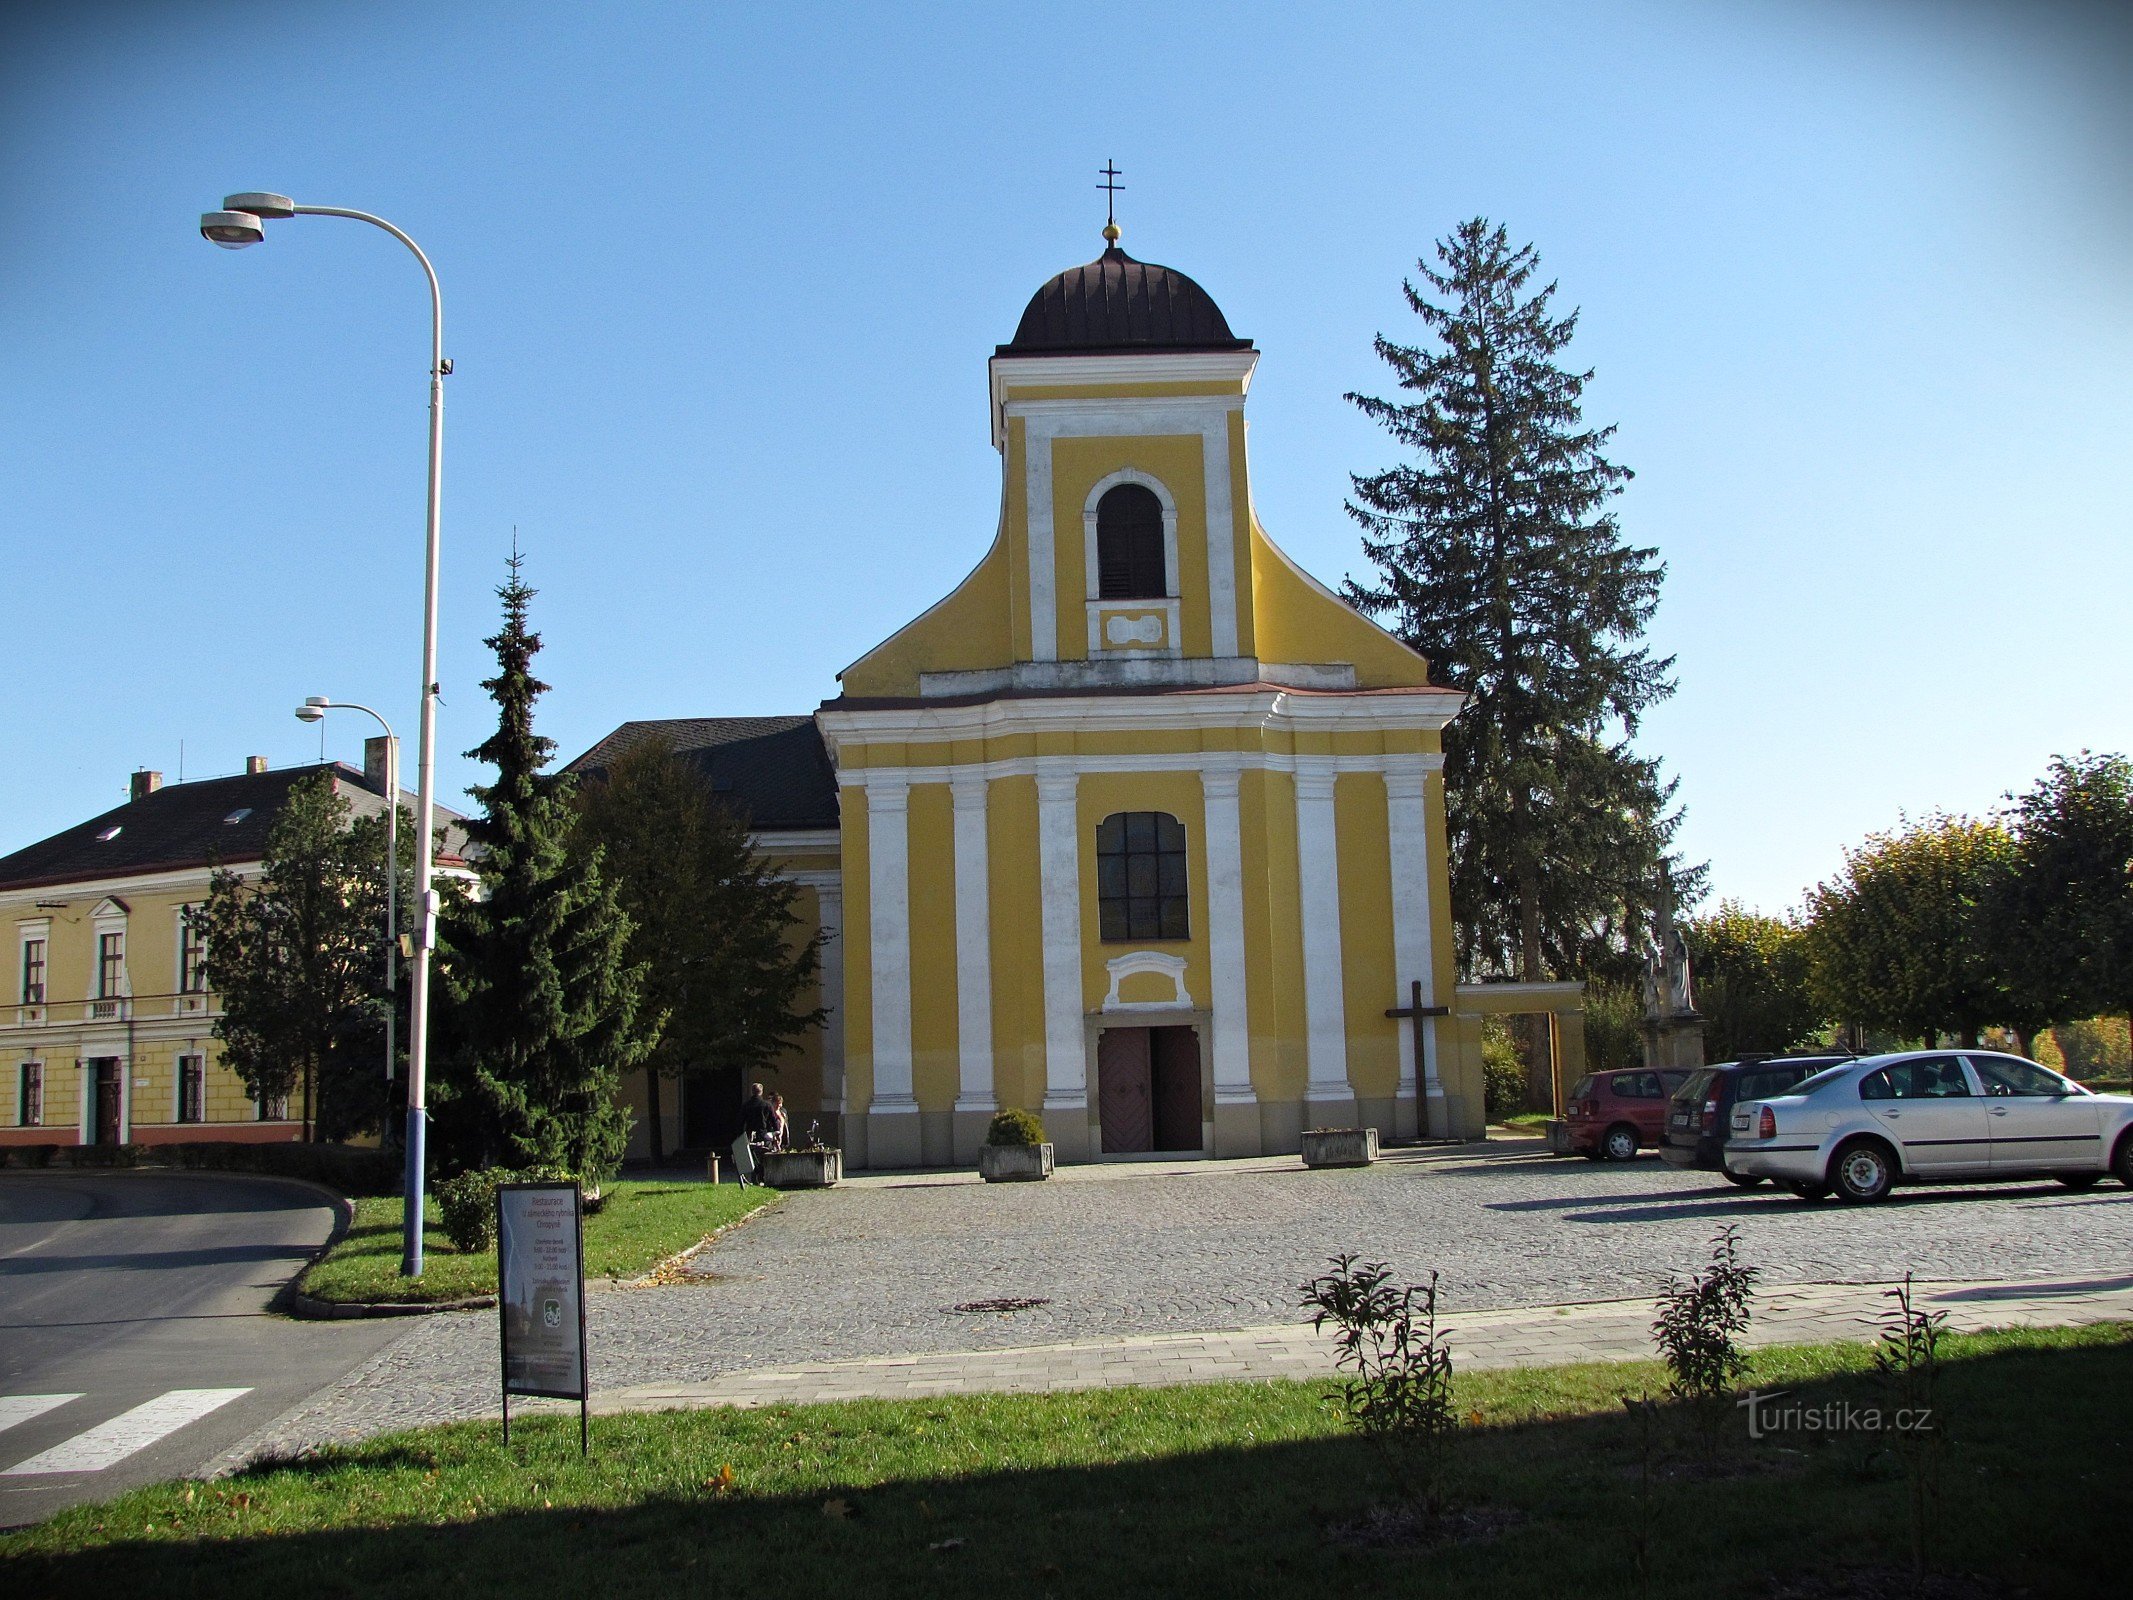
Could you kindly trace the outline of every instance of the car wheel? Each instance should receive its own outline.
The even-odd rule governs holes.
[[[1827,1185],[1801,1180],[1785,1180],[1784,1187],[1797,1198],[1811,1203],[1820,1201],[1828,1195],[1829,1191]]]
[[[2086,1190],[2098,1184],[2102,1180],[2103,1173],[2058,1174],[2057,1181],[2064,1186],[2073,1190]]]
[[[1887,1148],[1874,1140],[1862,1139],[1846,1144],[1837,1152],[1830,1169],[1831,1184],[1840,1200],[1853,1204],[1874,1203],[1885,1199],[1894,1185],[1896,1174],[1895,1163]]]
[[[1741,1188],[1752,1188],[1760,1185],[1768,1180],[1761,1176],[1737,1173],[1727,1170],[1722,1175],[1728,1183]]]
[[[2112,1158],[2111,1171],[2121,1184],[2133,1189],[2133,1130],[2129,1130],[2121,1136]]]
[[[1628,1160],[1635,1156],[1639,1147],[1638,1136],[1634,1128],[1626,1124],[1618,1124],[1607,1130],[1602,1143],[1602,1150],[1605,1158],[1611,1160]]]

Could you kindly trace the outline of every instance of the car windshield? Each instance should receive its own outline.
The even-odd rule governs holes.
[[[1583,1099],[1592,1095],[1594,1087],[1594,1079],[1590,1074],[1582,1077],[1575,1083],[1570,1092],[1570,1099]]]
[[[1676,1101],[1691,1102],[1698,1100],[1717,1076],[1715,1070],[1706,1068],[1692,1073],[1673,1094],[1672,1099]]]
[[[1794,1095],[1804,1095],[1812,1093],[1829,1083],[1837,1080],[1850,1070],[1854,1063],[1846,1062],[1818,1072],[1798,1083],[1785,1092]]]

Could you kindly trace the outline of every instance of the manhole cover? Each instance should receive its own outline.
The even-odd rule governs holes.
[[[955,1313],[976,1314],[1009,1313],[1037,1308],[1051,1303],[1048,1299],[1028,1297],[1003,1297],[962,1303],[949,1308]]]

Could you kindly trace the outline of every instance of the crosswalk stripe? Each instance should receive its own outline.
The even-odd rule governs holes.
[[[0,1476],[25,1476],[102,1470],[153,1444],[182,1427],[251,1392],[248,1388],[173,1389],[0,1472]]]
[[[0,1432],[31,1420],[70,1401],[82,1398],[80,1392],[38,1395],[0,1395]]]

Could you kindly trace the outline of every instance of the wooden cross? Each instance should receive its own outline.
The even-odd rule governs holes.
[[[1106,179],[1105,183],[1098,186],[1107,192],[1107,226],[1115,226],[1115,196],[1124,186],[1116,182],[1117,178],[1122,175],[1113,162],[1107,159],[1107,166],[1100,171]]]
[[[1449,1015],[1449,1007],[1441,1005],[1424,1006],[1422,1002],[1422,984],[1416,979],[1410,985],[1410,1004],[1406,1007],[1388,1008],[1384,1013],[1388,1018],[1411,1019],[1414,1035],[1414,1057],[1416,1065],[1419,1133],[1424,1138],[1431,1136],[1428,1124],[1425,1054],[1422,1032],[1423,1018]]]

